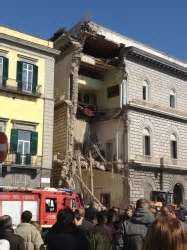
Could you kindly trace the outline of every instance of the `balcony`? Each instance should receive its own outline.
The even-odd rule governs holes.
[[[12,94],[16,94],[22,96],[27,96],[33,98],[39,98],[41,95],[41,85],[38,85],[35,92],[34,93],[32,92],[28,92],[24,91],[19,88],[17,83],[15,79],[9,79],[6,81],[6,85],[4,82],[4,84],[0,84],[0,92],[8,93]]]
[[[23,155],[17,154],[8,154],[8,155],[4,163],[5,166],[10,166],[21,167],[25,167],[40,168],[42,165],[42,156]]]

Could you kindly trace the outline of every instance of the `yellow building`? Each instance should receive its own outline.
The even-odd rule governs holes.
[[[7,158],[3,165],[0,175],[0,185],[26,186],[30,187],[45,186],[50,184],[50,177],[52,165],[53,122],[53,108],[54,104],[53,97],[54,73],[54,58],[59,52],[53,48],[53,43],[49,41],[11,29],[6,27],[0,26],[0,131],[6,132],[9,142],[9,153]]]

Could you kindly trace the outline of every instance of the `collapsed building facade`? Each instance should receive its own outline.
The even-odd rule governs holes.
[[[187,75],[185,63],[168,56],[147,46],[130,39],[101,26],[89,21],[79,23],[68,32],[56,33],[53,38],[56,49],[61,50],[61,55],[56,58],[55,73],[55,101],[54,124],[54,154],[55,162],[65,166],[63,170],[54,167],[53,184],[58,185],[77,186],[77,179],[82,180],[79,184],[79,188],[86,189],[106,206],[114,206],[123,207],[130,202],[134,202],[139,198],[144,197],[150,199],[153,191],[160,190],[174,192],[175,203],[186,202],[187,198],[187,109]]]

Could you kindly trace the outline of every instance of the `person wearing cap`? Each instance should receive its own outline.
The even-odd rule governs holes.
[[[25,247],[23,238],[20,236],[15,234],[13,230],[12,224],[12,220],[10,216],[9,215],[5,215],[0,217],[0,249],[18,250],[25,250]]]
[[[21,221],[22,223],[18,225],[17,229],[15,230],[16,234],[20,235],[24,240],[25,248],[27,250],[39,250],[42,245],[43,245],[43,241],[40,233],[36,227],[31,224],[32,217],[32,213],[29,211],[24,211],[21,216]]]

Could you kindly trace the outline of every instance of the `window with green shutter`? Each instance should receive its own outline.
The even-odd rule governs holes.
[[[37,85],[38,79],[38,68],[37,66],[26,62],[18,61],[17,64],[17,75],[18,89],[22,91],[35,94],[36,92]]]
[[[33,79],[32,90],[33,94],[36,94],[36,90],[38,82],[38,67],[35,65],[33,65]]]
[[[6,81],[8,80],[8,76],[9,62],[8,58],[4,57],[3,58],[3,85],[6,85]]]
[[[38,133],[34,131],[32,131],[31,134],[31,138],[30,151],[31,155],[37,155],[38,141]]]
[[[3,84],[3,57],[0,57],[0,88]]]
[[[11,131],[10,146],[10,151],[13,153],[17,153],[18,143],[18,130],[16,129],[12,129]]]
[[[22,74],[23,62],[19,61],[17,63],[17,81],[18,87],[17,85],[18,89],[18,90],[22,91]]]

